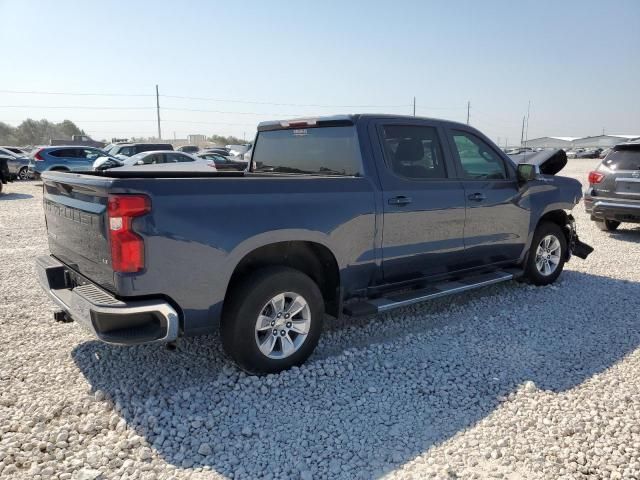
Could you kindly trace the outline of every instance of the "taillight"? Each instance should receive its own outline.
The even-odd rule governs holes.
[[[597,184],[601,182],[604,179],[605,175],[599,172],[593,171],[591,171],[588,176],[588,180],[590,184]]]
[[[132,222],[134,218],[147,214],[151,211],[150,199],[145,195],[126,195],[109,195],[107,207],[109,234],[111,249],[112,269],[117,272],[130,273],[141,271],[144,267],[144,240],[132,230]]]
[[[42,148],[35,153],[33,157],[35,161],[42,161],[46,160],[41,156]]]

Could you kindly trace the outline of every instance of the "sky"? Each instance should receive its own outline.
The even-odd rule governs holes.
[[[531,101],[527,136],[584,136],[605,133],[640,134],[640,0],[528,1],[337,1],[202,1],[116,0],[104,2],[68,1],[0,0],[0,59],[0,121],[15,125],[27,118],[73,121],[96,139],[157,135],[155,85],[159,85],[162,138],[184,138],[188,134],[224,134],[252,139],[258,121],[342,113],[383,113],[412,114],[415,96],[417,115],[466,122],[468,101],[470,123],[501,144],[519,144],[523,117]]]

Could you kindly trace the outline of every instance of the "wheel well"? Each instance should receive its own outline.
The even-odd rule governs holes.
[[[227,297],[234,287],[248,275],[255,270],[270,266],[287,266],[303,272],[316,282],[322,293],[325,304],[325,310],[329,315],[338,316],[340,307],[340,286],[339,269],[335,257],[327,247],[318,243],[305,241],[293,241],[289,242],[280,242],[260,247],[247,254],[236,267],[233,273],[227,289]]]
[[[554,223],[560,226],[566,237],[567,243],[569,243],[571,239],[571,232],[570,227],[567,227],[570,223],[569,215],[563,210],[556,210],[545,213],[539,220],[538,225],[546,221]]]

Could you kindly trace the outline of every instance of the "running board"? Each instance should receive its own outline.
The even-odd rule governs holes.
[[[344,313],[350,316],[363,316],[381,313],[394,309],[445,296],[459,293],[478,288],[514,279],[522,276],[523,271],[519,269],[505,269],[500,271],[496,271],[433,284],[423,289],[407,291],[400,293],[391,294],[381,297],[364,301],[358,301],[344,306]]]

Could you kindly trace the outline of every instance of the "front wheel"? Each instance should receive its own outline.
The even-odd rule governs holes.
[[[616,230],[619,226],[621,222],[612,220],[608,220],[604,219],[606,220],[597,220],[595,221],[596,225],[600,230],[605,231],[612,231]]]
[[[233,291],[224,308],[221,326],[221,337],[223,346],[226,352],[242,369],[251,374],[275,373],[303,363],[311,355],[317,344],[321,333],[324,313],[324,304],[321,292],[315,282],[302,272],[286,267],[271,267],[257,271],[233,287]]]
[[[534,234],[525,269],[525,277],[532,283],[536,285],[547,285],[553,283],[558,277],[562,271],[567,254],[567,241],[564,233],[561,227],[555,223],[545,222],[539,225]]]
[[[23,167],[19,170],[18,174],[18,178],[21,180],[27,180],[28,178],[28,169],[27,167]]]

